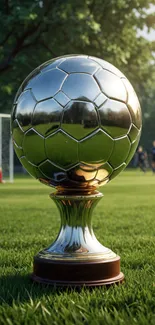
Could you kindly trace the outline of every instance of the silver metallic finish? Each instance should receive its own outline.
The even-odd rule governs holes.
[[[61,57],[57,57],[48,61],[43,63],[43,64],[38,67],[41,73],[47,71],[48,71],[55,68],[59,68],[60,64],[64,61],[69,59],[74,58],[74,59],[78,57],[81,58],[86,58],[89,56],[83,55],[78,55],[74,54],[76,55],[66,55]]]
[[[95,188],[103,185],[116,176],[128,163],[133,155],[139,140],[141,127],[141,112],[138,99],[130,83],[120,71],[109,63],[98,58],[78,55],[71,55],[53,59],[45,63],[36,69],[25,79],[16,95],[14,103],[11,124],[15,150],[25,167],[31,174],[45,184],[70,191],[86,191],[90,192]]]
[[[14,105],[16,105],[17,101],[17,100],[22,92],[23,91],[23,87],[22,86],[24,82],[23,82],[19,88],[15,96],[13,104],[12,113],[11,114],[13,119],[14,115]]]
[[[140,132],[136,126],[132,124],[130,129],[128,133],[128,136],[132,144],[133,142],[134,144],[136,137],[137,139],[137,137],[139,133]]]
[[[130,114],[126,105],[127,104],[114,100],[108,99],[99,109],[98,111],[100,118],[102,128],[108,133],[111,137],[116,138],[126,135],[131,125],[131,119]]]
[[[13,139],[17,146],[22,148],[23,139],[24,137],[24,133],[19,124],[19,123],[17,119],[16,118],[13,122],[12,120],[12,135]]]
[[[40,73],[40,70],[38,66],[34,71],[31,72],[23,82],[16,95],[15,99],[17,99],[21,92],[25,90],[32,89],[34,83]]]
[[[91,60],[86,57],[87,58],[82,57],[78,56],[80,57],[70,58],[72,59],[67,59],[60,64],[59,67],[61,69],[68,73],[87,73],[92,75],[93,74],[98,70],[99,66],[97,63]]]
[[[16,109],[15,110],[14,115],[23,130],[23,131],[27,131],[31,126],[32,114],[35,106],[37,102],[35,101],[33,96],[32,95],[30,90],[26,90],[20,95],[17,101]]]
[[[102,258],[106,260],[116,257],[116,254],[109,249],[101,245],[95,236],[92,227],[91,222],[92,216],[92,212],[94,208],[103,195],[100,193],[95,193],[95,195],[83,196],[69,196],[50,194],[51,197],[55,203],[59,210],[61,218],[61,228],[58,236],[55,242],[51,246],[44,250],[39,253],[39,257],[50,258],[54,259],[73,260],[80,261],[78,260],[86,261],[91,259],[96,260]]]
[[[35,130],[31,129],[30,130],[26,132],[23,141],[23,148],[24,154],[28,161],[36,165],[38,164],[38,160],[40,162],[45,160],[46,158],[44,147],[44,138],[38,134]]]
[[[69,134],[76,139],[79,140],[86,137],[87,136],[91,133],[97,128],[99,124],[98,119],[97,112],[94,105],[89,102],[75,101],[76,100],[72,101],[65,107],[63,115],[62,122],[61,126],[64,131]]]
[[[101,130],[97,131],[93,136],[88,137],[80,142],[79,143],[79,158],[82,162],[95,165],[96,165],[97,167],[98,163],[102,162],[102,164],[108,160],[112,152],[113,147],[114,143],[113,139]]]
[[[36,175],[36,170],[35,166],[34,166],[30,163],[28,161],[25,156],[22,156],[20,159],[20,161],[24,168],[28,171],[31,176],[35,177]]]
[[[101,69],[95,75],[95,77],[101,89],[106,96],[110,98],[119,100],[125,102],[126,102],[127,98],[127,92],[125,87],[120,78],[109,71]]]
[[[100,93],[100,89],[97,83],[93,77],[87,74],[81,73],[73,73],[75,74],[70,74],[66,79],[63,85],[62,89],[65,94],[70,98],[73,99],[93,101]]]
[[[45,147],[47,158],[52,162],[58,166],[68,169],[70,166],[75,165],[78,161],[78,142],[70,137],[66,134],[61,131],[45,139]]]
[[[100,107],[102,104],[103,106],[103,104],[107,99],[107,97],[102,93],[100,93],[94,101],[95,105],[98,107]]]
[[[109,162],[115,168],[119,167],[121,165],[122,161],[125,161],[128,156],[130,150],[131,144],[129,138],[126,136],[115,140],[114,144],[113,151],[110,157]],[[117,157],[115,153],[115,152],[117,152]],[[124,150],[121,149],[124,148]]]
[[[15,143],[17,142],[13,141],[14,147],[14,149],[18,157],[19,158],[23,156],[24,155],[22,147],[20,147]]]
[[[44,63],[39,67],[41,72],[42,73],[58,67],[65,59],[66,58],[56,58],[51,60],[50,60]]]
[[[53,69],[53,70],[48,71],[41,74],[38,77],[34,82],[32,87],[33,93],[37,101],[45,100],[45,99],[53,97],[60,89],[67,75],[66,73],[57,69]]]
[[[13,104],[11,115],[11,125],[10,123],[11,129],[11,133],[12,131],[12,124],[15,119],[15,115],[17,104]]]
[[[91,219],[92,211],[103,195],[96,191],[97,187],[104,185],[119,174],[126,166],[132,157],[139,140],[141,128],[141,115],[138,100],[130,84],[121,72],[110,64],[100,59],[86,56],[73,55],[54,59],[47,62],[36,69],[25,80],[17,93],[14,103],[11,122],[13,140],[16,153],[26,170],[34,177],[44,184],[55,187],[57,190],[51,197],[60,211],[61,221],[61,227],[57,238],[52,245],[38,254],[39,265],[34,259],[34,280],[38,266],[44,271],[52,262],[56,265],[62,262],[66,264],[69,270],[71,264],[83,265],[82,269],[85,270],[85,264],[91,262],[95,264],[105,261],[107,265],[119,261],[115,253],[100,244],[93,233]],[[97,282],[104,275],[97,274]],[[51,280],[55,282],[55,275],[51,275]]]
[[[34,129],[39,133],[45,137],[46,137],[50,134],[56,131],[60,126],[62,111],[63,109],[61,105],[53,99],[47,99],[46,101],[42,101],[37,104],[34,110],[33,115],[32,124]]]
[[[39,170],[36,165],[34,165],[28,161],[26,157],[24,156],[23,155],[20,159],[20,161],[24,167],[29,173],[32,177],[39,178],[43,177],[43,175]]]
[[[127,103],[132,119],[132,121],[135,125],[137,128],[141,128],[142,118],[140,104],[137,96],[132,86],[129,81],[125,78],[120,79],[122,80],[126,88],[128,94]]]
[[[110,177],[110,181],[111,180],[116,177],[119,173],[125,169],[126,165],[126,163],[122,163],[120,166],[115,169],[114,170]]]
[[[131,145],[130,151],[126,160],[125,163],[128,164],[132,158],[138,145],[141,133],[140,131],[136,139]]]
[[[89,58],[99,64],[101,68],[102,67],[105,70],[107,70],[119,77],[122,78],[120,77],[125,77],[123,73],[113,65],[110,63],[102,59],[91,56],[89,56]]]
[[[65,106],[67,105],[70,100],[62,91],[59,91],[54,97],[54,98],[60,105],[64,107]]]

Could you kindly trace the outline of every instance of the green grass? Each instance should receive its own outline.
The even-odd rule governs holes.
[[[54,240],[59,228],[59,215],[56,207],[49,197],[50,188],[46,187],[35,180],[27,178],[23,179],[17,178],[13,184],[0,185],[0,324],[25,324],[35,325],[48,324],[65,324],[114,325],[155,324],[155,176],[150,173],[144,174],[138,171],[126,171],[110,183],[101,189],[105,195],[94,211],[93,222],[95,234],[100,241],[121,256],[121,268],[125,275],[126,282],[122,285],[108,288],[103,287],[92,289],[73,290],[41,286],[31,282],[29,276],[32,270],[32,264],[33,256],[41,249],[47,246]]]

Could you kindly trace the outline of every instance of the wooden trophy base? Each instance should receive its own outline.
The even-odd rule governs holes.
[[[33,280],[37,282],[47,284],[59,286],[71,286],[75,287],[84,286],[99,286],[116,284],[120,283],[124,280],[124,276],[122,272],[120,272],[120,257],[118,256],[111,260],[88,261],[86,262],[82,261],[76,262],[60,260],[51,260],[40,258],[36,256],[34,259],[34,271],[32,277]]]

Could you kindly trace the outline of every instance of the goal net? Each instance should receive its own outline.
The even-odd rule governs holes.
[[[13,155],[14,157],[13,145],[11,137],[10,124],[10,115],[8,114],[0,114],[0,168],[2,168],[3,175],[3,179],[7,181],[8,180],[11,182],[13,182],[13,176],[14,172],[13,171],[14,162]]]

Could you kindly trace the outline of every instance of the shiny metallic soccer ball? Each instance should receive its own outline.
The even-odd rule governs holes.
[[[141,111],[139,102],[135,92],[129,81],[119,70],[109,63],[99,58],[83,55],[70,55],[53,59],[43,64],[34,70],[24,81],[18,91],[14,101],[11,123],[14,146],[17,155],[23,165],[31,175],[47,185],[65,189],[87,189],[93,187],[97,187],[106,183],[112,179],[124,169],[131,159],[135,151],[139,141],[141,130]]]

